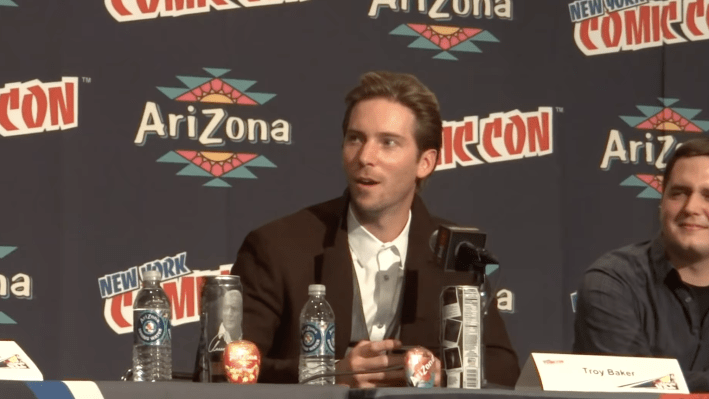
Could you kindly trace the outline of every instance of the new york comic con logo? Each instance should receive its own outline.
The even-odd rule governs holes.
[[[709,1],[705,0],[578,0],[568,4],[571,20],[574,24],[574,38],[579,49],[587,56],[657,47],[667,44],[672,44],[709,39]],[[684,38],[679,32],[683,32]]]
[[[33,299],[33,280],[29,275],[20,272],[13,275],[11,277],[0,274],[0,304],[3,304],[2,300],[13,299]],[[0,246],[0,259],[5,258],[17,249],[17,247],[11,246]],[[7,324],[17,324],[17,322],[4,312],[0,310],[0,325]],[[1,307],[7,309],[7,305]],[[0,266],[4,266],[1,261]]]
[[[405,23],[395,27],[389,34],[399,36],[405,36],[417,38],[407,46],[410,48],[436,51],[433,59],[452,60],[459,60],[450,52],[471,53],[481,53],[488,43],[496,43],[500,41],[490,32],[476,27],[459,25],[453,26],[436,24],[414,23]],[[372,0],[368,13],[369,17],[375,19],[379,18],[381,11],[386,10],[409,13],[413,9],[435,21],[449,21],[454,16],[466,18],[470,16],[490,19],[494,17],[507,20],[512,20],[512,0],[506,0],[431,0]]]
[[[668,374],[661,377],[632,383],[619,386],[621,388],[646,388],[666,390],[679,390],[679,386],[675,378],[674,374]]]
[[[553,107],[541,106],[536,110],[524,112],[517,110],[491,113],[486,117],[481,118],[475,115],[465,116],[460,120],[443,122],[442,141],[441,152],[436,170],[451,169],[459,166],[464,167],[485,164],[518,160],[525,158],[546,156],[553,153]],[[477,154],[471,151],[470,145],[475,147]]]
[[[0,136],[6,137],[39,133],[48,131],[72,129],[78,126],[78,77],[63,77],[61,81],[44,83],[37,79],[25,82],[6,83],[4,87],[0,89]]]
[[[165,119],[159,103],[151,101],[146,102],[143,115],[133,143],[143,147],[150,138],[170,139],[177,140],[185,138],[191,142],[191,146],[199,145],[210,148],[223,147],[228,143],[241,146],[267,143],[291,144],[292,125],[284,119],[277,119],[271,122],[261,119],[230,116],[230,112],[241,107],[256,107],[266,103],[277,95],[249,90],[257,81],[231,78],[227,77],[230,69],[204,68],[208,76],[176,76],[183,84],[179,87],[156,87],[169,100],[187,104],[185,114],[169,113]],[[214,187],[232,187],[225,179],[257,179],[250,168],[276,168],[275,164],[264,156],[250,151],[245,152],[222,151],[184,148],[170,151],[156,161],[186,165],[176,173],[181,176],[211,177],[203,186]],[[199,110],[194,104],[208,106]]]
[[[290,3],[294,3],[309,2],[309,0],[103,0],[108,11],[113,18],[120,22],[125,22],[149,19],[153,19],[161,17],[176,17],[210,12],[211,10],[220,11],[254,7],[278,5]]]
[[[669,98],[658,98],[658,103],[653,105],[636,105],[642,115],[619,116],[631,130],[624,133],[617,129],[610,130],[600,165],[601,170],[608,171],[618,163],[634,165],[632,169],[646,169],[645,173],[633,173],[620,183],[621,186],[637,187],[644,188],[636,197],[647,199],[660,199],[662,192],[662,178],[661,171],[665,169],[667,160],[680,143],[675,135],[690,135],[688,139],[709,130],[709,121],[695,118],[703,110],[678,106],[679,99]]]
[[[221,265],[218,270],[190,270],[186,263],[187,253],[183,252],[175,255],[149,261],[139,266],[134,266],[122,271],[108,274],[98,279],[99,290],[101,297],[104,301],[104,318],[111,329],[118,334],[133,333],[133,305],[137,292],[141,287],[142,275],[147,270],[159,270],[162,276],[161,285],[168,297],[171,307],[171,325],[176,326],[188,323],[199,321],[201,292],[205,277],[219,275],[228,275],[231,265]]]

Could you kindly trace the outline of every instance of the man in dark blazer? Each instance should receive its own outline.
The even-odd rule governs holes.
[[[257,344],[262,355],[261,382],[297,382],[300,347],[300,311],[308,299],[308,285],[317,283],[326,285],[326,297],[336,316],[335,353],[338,371],[365,371],[403,364],[403,355],[390,353],[403,346],[422,345],[439,354],[439,296],[443,286],[469,284],[473,280],[469,273],[445,272],[438,267],[428,243],[431,235],[443,221],[430,215],[416,192],[434,169],[440,152],[442,124],[435,96],[413,76],[384,72],[371,72],[364,75],[359,85],[346,97],[347,109],[344,120],[343,163],[348,181],[348,189],[342,197],[310,207],[266,225],[250,233],[243,243],[231,272],[241,277],[245,294],[244,305],[243,338]],[[401,274],[391,322],[385,327],[386,333],[373,338],[371,322],[363,308],[364,302],[372,302],[367,288],[358,274],[363,262],[353,242],[354,225],[381,247],[404,240],[393,252],[400,255]],[[519,374],[518,361],[494,301],[484,319],[485,375],[490,383],[513,386]],[[404,384],[404,371],[398,370],[337,378],[337,382],[360,387]]]

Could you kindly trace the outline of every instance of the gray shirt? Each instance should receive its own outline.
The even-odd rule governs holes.
[[[692,392],[709,392],[709,322],[699,314],[699,307],[690,290],[681,280],[679,274],[667,259],[661,238],[657,236],[654,240],[628,246],[609,252],[593,263],[585,273],[577,301],[574,352],[594,354],[611,354],[677,358]]]

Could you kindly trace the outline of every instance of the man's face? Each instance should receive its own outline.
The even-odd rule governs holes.
[[[239,328],[240,319],[239,318],[240,311],[242,307],[242,303],[241,294],[237,291],[230,291],[225,294],[222,310],[222,321],[226,330],[232,332]]]
[[[660,209],[660,215],[663,237],[669,254],[678,258],[690,261],[709,259],[709,156],[695,156],[677,160],[667,182],[664,182],[664,186]]]
[[[414,112],[400,103],[384,98],[374,98],[358,102],[352,110],[343,145],[343,163],[354,209],[359,218],[375,218],[409,210],[416,188],[416,179],[426,177],[435,168],[436,150],[427,150],[419,157],[415,136],[416,120]]]

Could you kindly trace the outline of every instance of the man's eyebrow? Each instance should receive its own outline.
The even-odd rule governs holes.
[[[377,132],[373,134],[374,137],[381,137],[390,138],[394,137],[398,138],[405,137],[405,135],[400,133],[385,131],[381,132]],[[364,135],[365,133],[359,130],[350,128],[345,131],[345,134],[350,133]]]
[[[404,137],[404,135],[400,133],[390,132],[388,132],[384,131],[386,132],[381,132],[377,133],[377,136],[390,137]]]

